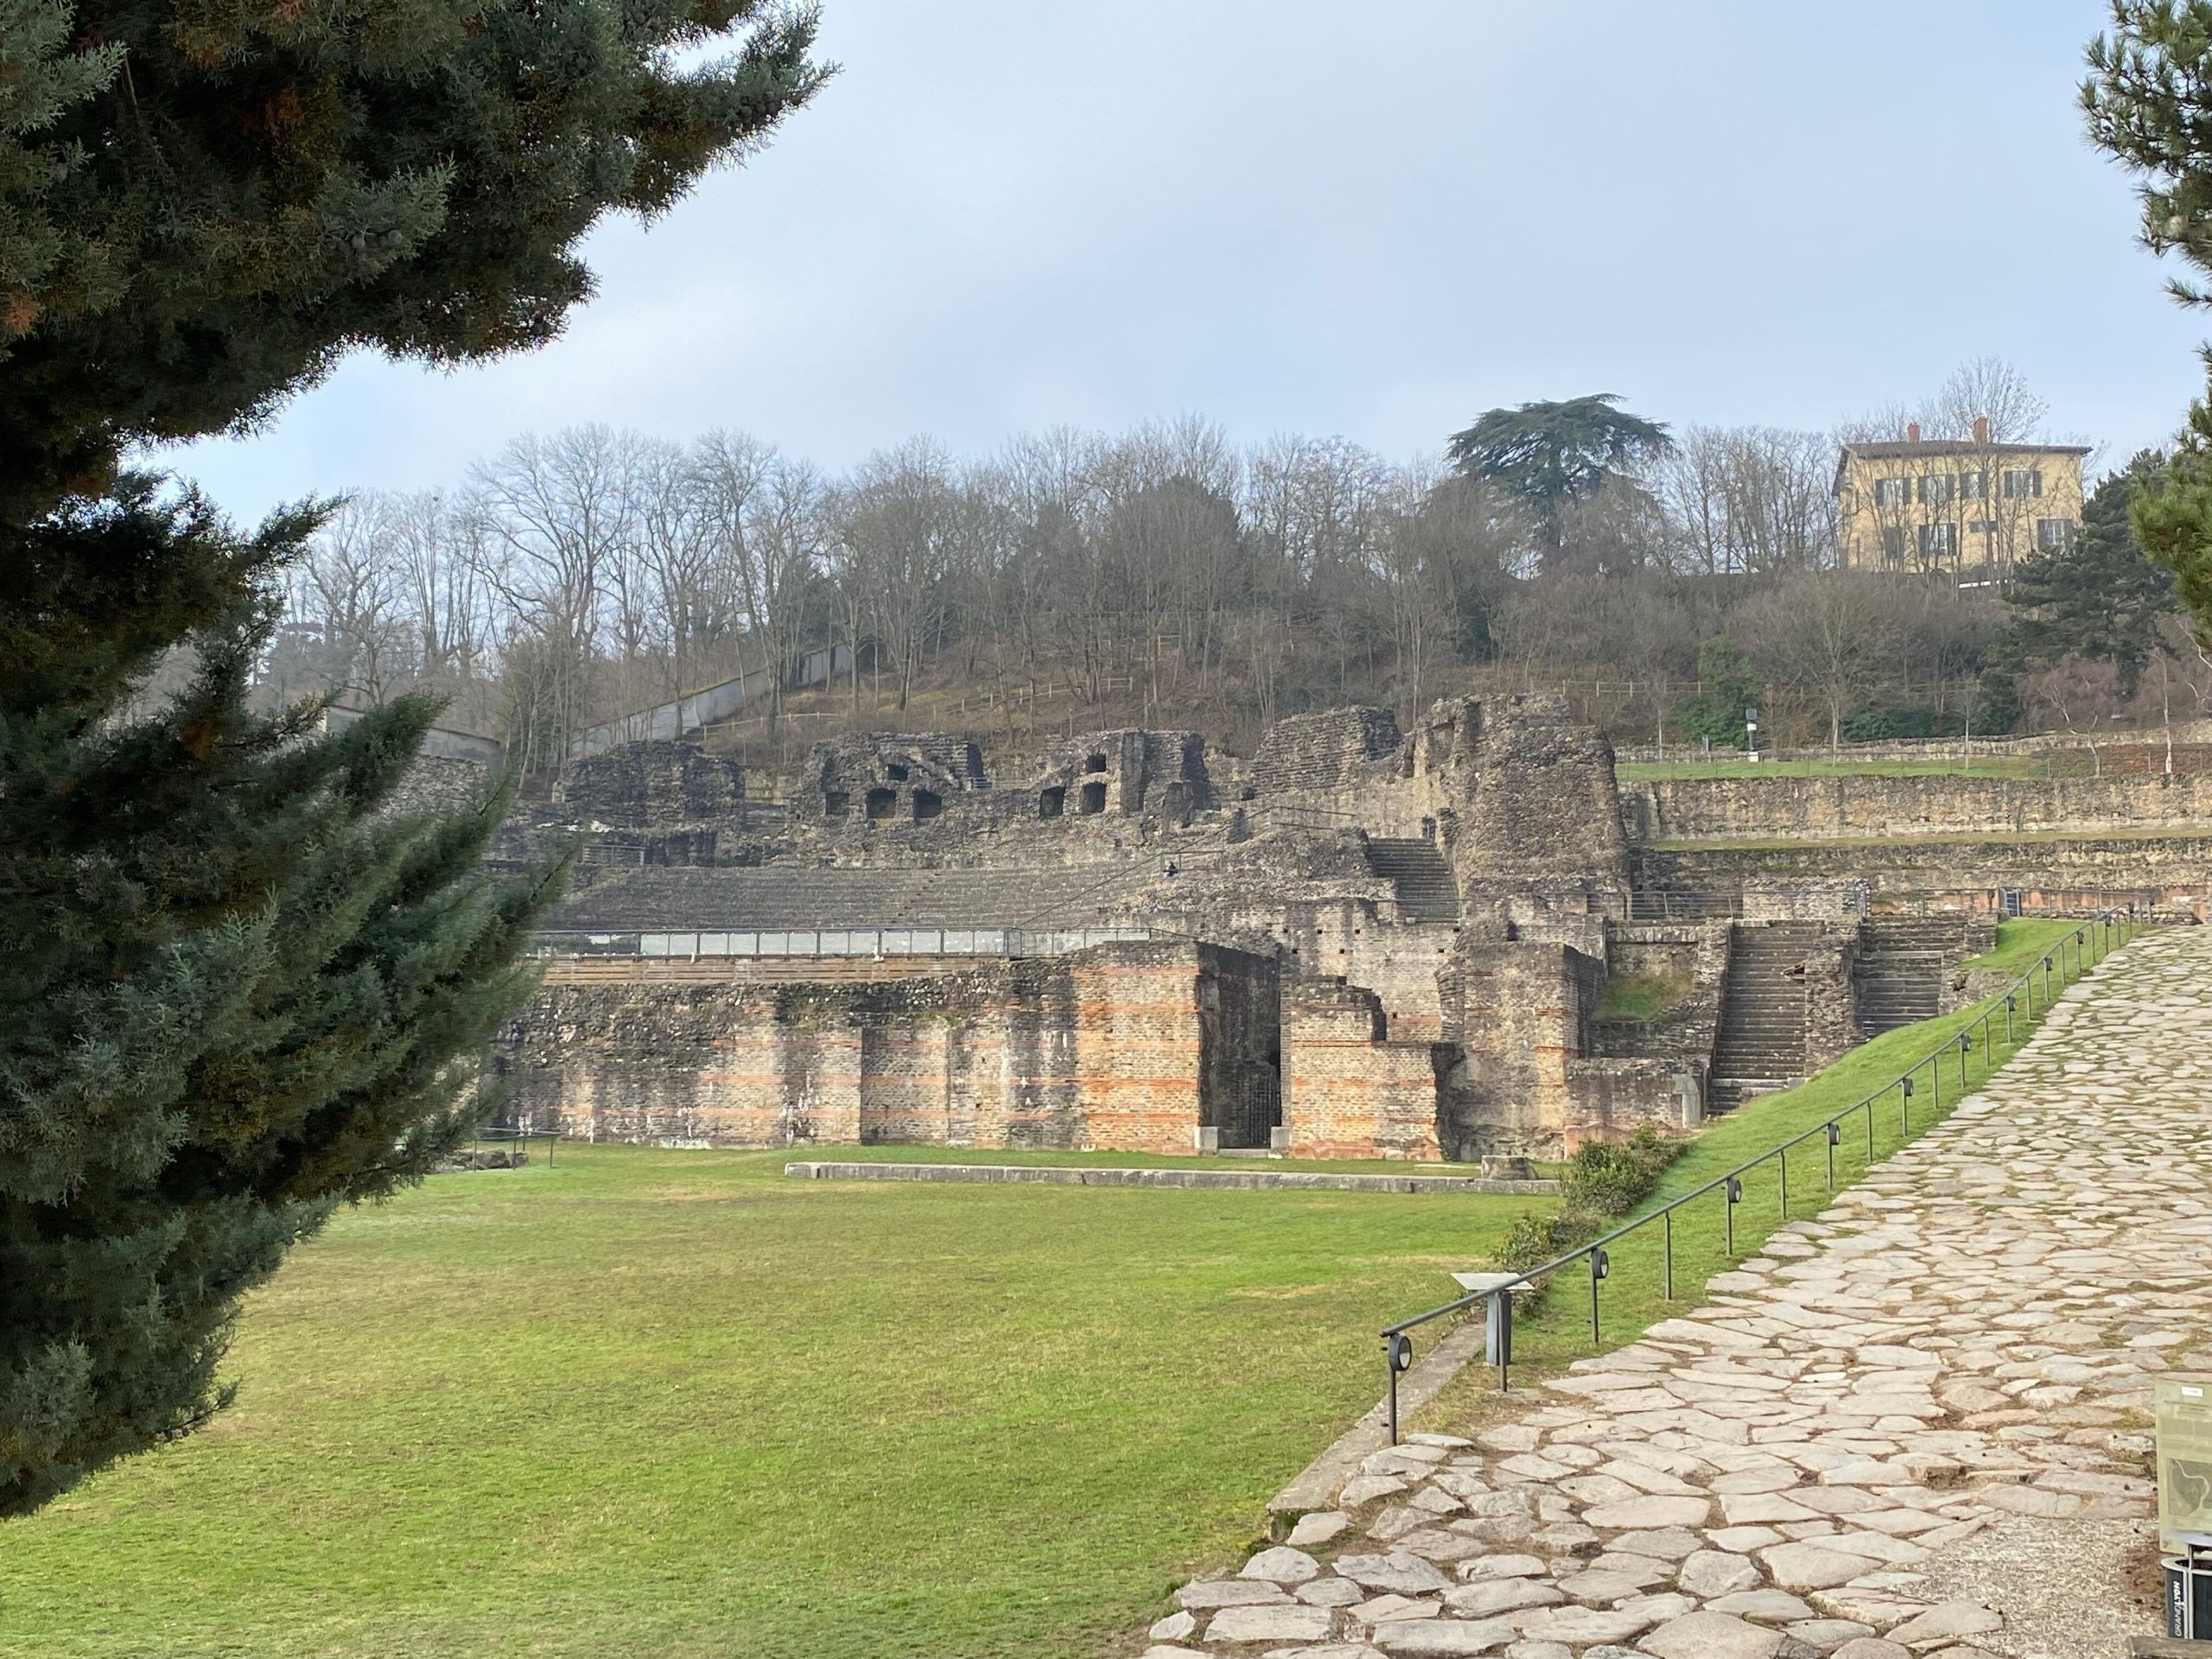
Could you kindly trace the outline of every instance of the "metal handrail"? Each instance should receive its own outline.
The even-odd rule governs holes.
[[[1910,1135],[1915,1074],[1928,1070],[1931,1103],[1940,1109],[1942,1061],[1952,1053],[1958,1056],[1960,1087],[1964,1087],[1974,1028],[1980,1027],[1983,1051],[1987,1052],[1993,1019],[1999,1012],[1993,994],[1979,1020],[1954,1035],[1891,1080],[1827,1119],[1671,1201],[1546,1262],[1387,1327],[1381,1333],[1388,1370],[1390,1444],[1399,1440],[1398,1377],[1414,1361],[1410,1331],[1432,1321],[1488,1303],[1487,1359],[1498,1368],[1500,1392],[1510,1389],[1512,1294],[1580,1260],[1589,1262],[1592,1351],[1600,1341],[1599,1287],[1610,1270],[1606,1247],[1656,1222],[1663,1225],[1662,1299],[1673,1301],[1672,1225],[1674,1211],[1718,1190],[1725,1193],[1726,1255],[1733,1259],[1733,1211],[1742,1198],[1742,1177],[1770,1160],[1779,1160],[1781,1217],[1789,1216],[1788,1156],[1792,1149],[1818,1135],[1826,1141],[1827,1188],[1834,1191],[1834,1154],[1846,1118],[1865,1110],[1869,1167],[1875,1150],[1875,1103],[1894,1090],[1899,1093],[1900,1133]],[[2012,1043],[2017,998],[2025,992],[2028,1019],[2035,1018],[2036,978],[2042,975],[2045,1011],[2053,1004],[2052,972],[2066,977],[2065,953],[2074,950],[2075,977],[2147,925],[2131,910],[2126,913],[2107,911],[2068,933],[2003,992],[2007,1046]]]

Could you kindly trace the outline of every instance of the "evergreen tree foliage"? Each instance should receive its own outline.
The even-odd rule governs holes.
[[[814,20],[748,0],[385,0],[369,5],[207,6],[164,0],[0,0],[0,516],[13,518],[70,489],[92,489],[124,442],[193,436],[253,421],[358,345],[439,363],[465,361],[544,342],[591,286],[574,245],[609,209],[652,215],[668,207],[709,164],[759,139],[819,81],[806,57]],[[734,54],[694,69],[684,56],[742,30]]]
[[[1699,651],[1699,693],[1677,703],[1672,717],[1678,730],[1687,738],[1709,740],[1714,747],[1744,748],[1747,746],[1746,710],[1762,705],[1763,683],[1742,649],[1723,638],[1707,642]]]
[[[480,860],[508,798],[501,784],[456,816],[410,811],[400,790],[436,704],[406,699],[326,737],[312,706],[259,718],[245,699],[272,628],[275,581],[322,513],[307,505],[241,535],[192,491],[121,468],[130,444],[248,427],[355,346],[452,363],[539,343],[590,287],[574,245],[605,211],[660,212],[713,162],[744,149],[815,90],[811,13],[743,0],[394,0],[366,6],[205,7],[174,0],[0,0],[0,1515],[27,1512],[106,1464],[200,1425],[230,1397],[216,1374],[237,1301],[340,1204],[378,1198],[423,1173],[486,1109],[477,1072],[492,1038],[533,982],[518,954],[563,874],[559,866],[503,882]],[[180,652],[193,672],[183,692],[154,698],[148,679]]]
[[[2001,659],[2015,669],[2055,663],[2070,656],[2111,662],[2119,668],[2121,696],[2133,698],[2158,643],[2158,620],[2172,607],[2174,582],[2171,572],[2148,560],[2130,521],[2130,505],[2140,487],[2155,487],[2164,458],[2147,450],[2135,456],[2127,468],[2103,479],[2085,504],[2082,532],[2071,546],[2036,553],[2016,561],[2003,597],[2020,613],[2009,621],[1999,645]]]
[[[1618,395],[1597,394],[1564,401],[1532,403],[1489,410],[1448,440],[1448,455],[1462,474],[1486,481],[1529,506],[1545,547],[1556,552],[1564,542],[1563,516],[1571,505],[1592,499],[1607,483],[1619,479],[1637,462],[1666,453],[1672,446],[1666,427],[1617,410]]]
[[[2113,0],[2111,32],[2092,42],[2082,99],[2092,138],[2140,177],[2141,241],[2154,252],[2175,251],[2202,272],[2212,273],[2212,155],[2203,137],[2212,128],[2212,0]],[[2131,511],[2134,535],[2148,556],[2172,574],[2176,594],[2191,614],[2199,642],[2212,646],[2212,405],[2200,399],[2164,468],[2138,481]],[[2212,292],[2179,278],[2169,285],[2175,297],[2186,306],[2212,305]]]

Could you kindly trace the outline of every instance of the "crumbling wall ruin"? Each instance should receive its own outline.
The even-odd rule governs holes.
[[[1840,840],[1787,849],[1630,847],[1629,832],[1700,798],[1715,823],[1848,826],[1886,796],[1784,790],[1763,809],[1753,792],[1622,798],[1607,744],[1555,700],[1534,696],[1439,702],[1403,731],[1389,709],[1344,709],[1281,721],[1247,766],[1210,753],[1195,733],[1132,729],[1066,735],[1007,758],[957,734],[858,734],[819,743],[786,794],[791,822],[763,834],[742,772],[674,744],[636,746],[579,768],[549,812],[609,826],[599,843],[645,863],[763,863],[716,873],[639,869],[571,906],[569,939],[665,930],[798,939],[808,928],[1145,927],[1154,938],[1092,952],[865,978],[794,959],[777,983],[730,982],[709,990],[550,985],[512,1051],[525,1104],[598,1136],[766,1145],[842,1139],[1165,1150],[1268,1146],[1313,1156],[1556,1155],[1648,1122],[1688,1128],[1701,1114],[1723,994],[1729,921],[1649,924],[1630,901],[1686,893],[1738,923],[1815,923],[1837,943],[1806,982],[1807,1057],[1816,1063],[1853,1040],[1858,918],[1929,899],[1922,879],[2037,873],[2082,898],[2129,874],[2201,886],[2212,869],[2212,837],[2119,836],[2041,842]],[[1605,976],[1646,963],[1690,977],[1693,989],[1665,1019],[1637,1028],[1595,1018]],[[1937,791],[1913,824],[1940,823],[1962,798]],[[1895,779],[1897,812],[1927,779]],[[2121,812],[2110,791],[2069,805]]]
[[[1046,959],[978,963],[960,971],[855,982],[743,979],[550,982],[503,1038],[498,1069],[512,1088],[511,1118],[589,1140],[742,1147],[900,1142],[1189,1153],[1198,1148],[1198,1127],[1244,1104],[1255,1088],[1269,1100],[1276,1041],[1274,963],[1202,944],[1130,942]]]
[[[575,761],[554,792],[554,801],[580,819],[617,829],[677,829],[742,817],[746,795],[743,767],[733,758],[709,753],[695,745],[663,740],[626,744]]]

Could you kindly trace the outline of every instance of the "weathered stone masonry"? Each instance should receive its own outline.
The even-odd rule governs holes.
[[[1046,959],[995,963],[957,972],[846,983],[750,981],[549,983],[509,1036],[504,1069],[514,1085],[516,1117],[588,1139],[751,1146],[909,1143],[1192,1152],[1195,1126],[1216,1123],[1245,1102],[1256,1074],[1274,1075],[1275,966],[1243,952],[1194,944],[1129,943]]]

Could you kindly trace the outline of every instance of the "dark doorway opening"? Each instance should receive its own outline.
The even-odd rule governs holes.
[[[940,815],[943,810],[943,802],[938,795],[930,791],[918,789],[912,794],[912,817],[917,822],[933,818]]]
[[[1039,810],[1040,818],[1057,818],[1064,814],[1065,790],[1060,786],[1052,786],[1041,791],[1039,798]]]
[[[1217,1108],[1219,1122],[1219,1150],[1263,1150],[1271,1148],[1274,1129],[1282,1123],[1280,1072],[1272,1066],[1252,1065],[1243,1068],[1226,1086]]]
[[[1106,785],[1102,782],[1090,782],[1082,785],[1080,798],[1080,812],[1084,815],[1097,815],[1104,810],[1106,801]]]
[[[896,808],[896,792],[887,788],[870,789],[866,797],[864,804],[866,818],[872,823],[888,820],[894,815]]]

